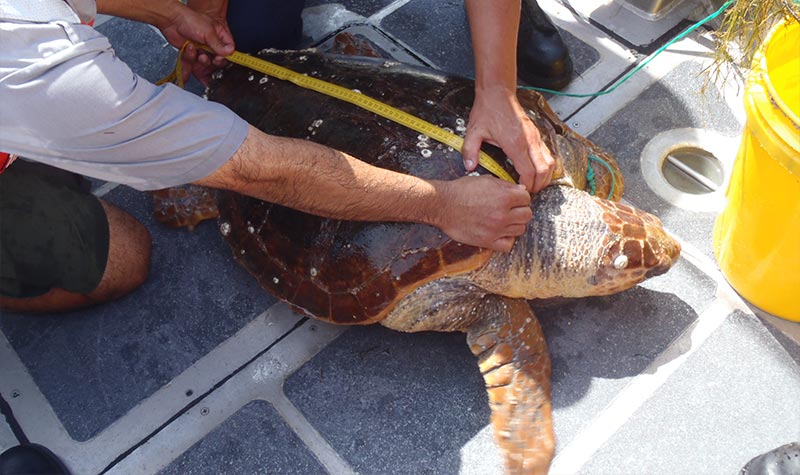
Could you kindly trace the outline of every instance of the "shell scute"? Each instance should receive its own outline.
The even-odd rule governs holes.
[[[362,304],[356,296],[350,293],[332,293],[330,296],[330,308],[337,310],[331,314],[331,321],[338,323],[343,323],[348,324],[356,322],[361,322],[368,319]]]
[[[324,319],[331,315],[331,294],[323,290],[313,282],[309,280],[304,280],[298,287],[291,301],[295,306],[300,308],[306,314],[323,316]]]
[[[473,249],[468,246],[453,240],[451,240],[441,246],[441,250],[440,252],[442,260],[446,265],[455,265],[466,261],[475,256]]]
[[[437,275],[442,268],[439,256],[438,249],[423,248],[415,252],[405,253],[393,261],[390,269],[390,273],[394,278],[398,287],[407,287],[421,281],[426,281],[429,277]]]
[[[357,294],[358,299],[364,308],[366,314],[371,315],[378,315],[387,309],[388,303],[396,301],[398,293],[395,282],[391,277],[390,271],[384,271],[361,288]]]

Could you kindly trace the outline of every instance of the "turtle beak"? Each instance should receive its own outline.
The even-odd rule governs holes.
[[[680,255],[681,247],[678,241],[664,230],[663,235],[657,242],[657,247],[660,247],[654,254],[660,257],[658,264],[647,271],[645,275],[648,278],[664,274],[675,264]]]

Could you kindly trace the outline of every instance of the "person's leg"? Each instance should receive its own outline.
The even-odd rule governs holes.
[[[88,191],[87,182],[80,176],[40,164],[17,160],[0,178],[0,302],[0,308],[14,312],[37,313],[67,311],[115,299],[127,294],[143,283],[148,273],[151,247],[149,234],[142,224],[118,208],[97,198]]]
[[[528,84],[532,86],[558,90],[564,87],[570,82],[573,70],[573,66],[566,46],[559,32],[547,15],[539,6],[536,0],[522,0],[522,5],[517,49],[518,71],[518,77]]]
[[[305,0],[230,0],[227,13],[227,21],[232,33],[237,50],[247,53],[253,54],[265,48],[292,49],[298,46],[302,38],[302,23],[301,14],[305,4]]]

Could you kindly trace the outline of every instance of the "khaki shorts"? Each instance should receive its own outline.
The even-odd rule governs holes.
[[[84,294],[93,291],[99,284],[105,270],[109,246],[109,232],[106,214],[98,198],[91,194],[89,181],[79,175],[45,165],[18,159],[0,176],[0,295],[16,298],[25,298],[39,296],[54,288]]]
[[[68,24],[63,22],[39,24],[0,22],[0,108],[0,150],[82,175],[127,185],[140,190],[154,190],[197,181],[208,176],[229,160],[243,143],[249,130],[247,123],[223,105],[202,99],[171,84],[159,87],[138,76],[116,56],[108,39],[89,26]]]

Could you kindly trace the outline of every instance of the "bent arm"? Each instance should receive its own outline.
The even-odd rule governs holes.
[[[97,0],[97,11],[101,13],[125,18],[150,24],[158,28],[170,43],[177,48],[181,48],[186,41],[192,41],[209,46],[218,55],[217,66],[221,64],[222,58],[234,52],[234,44],[232,36],[224,20],[212,12],[217,12],[216,8],[225,8],[228,3],[220,0],[213,5],[209,4],[209,8],[214,7],[211,11],[197,11],[176,0]],[[188,61],[190,68],[197,54],[192,45]]]
[[[507,251],[517,235],[521,234],[530,218],[529,195],[522,187],[509,184],[491,177],[468,177],[453,181],[427,180],[372,166],[344,153],[308,141],[272,136],[250,127],[248,135],[241,147],[227,163],[196,184],[230,190],[314,214],[337,219],[369,221],[403,221],[434,225],[458,241],[477,246]]]
[[[466,0],[473,46],[476,73],[475,98],[469,121],[463,149],[466,169],[471,170],[475,168],[481,143],[486,142],[500,147],[512,161],[522,183],[530,191],[537,192],[549,183],[555,163],[533,122],[527,117],[516,96],[517,60],[516,56],[521,4],[520,0]]]

